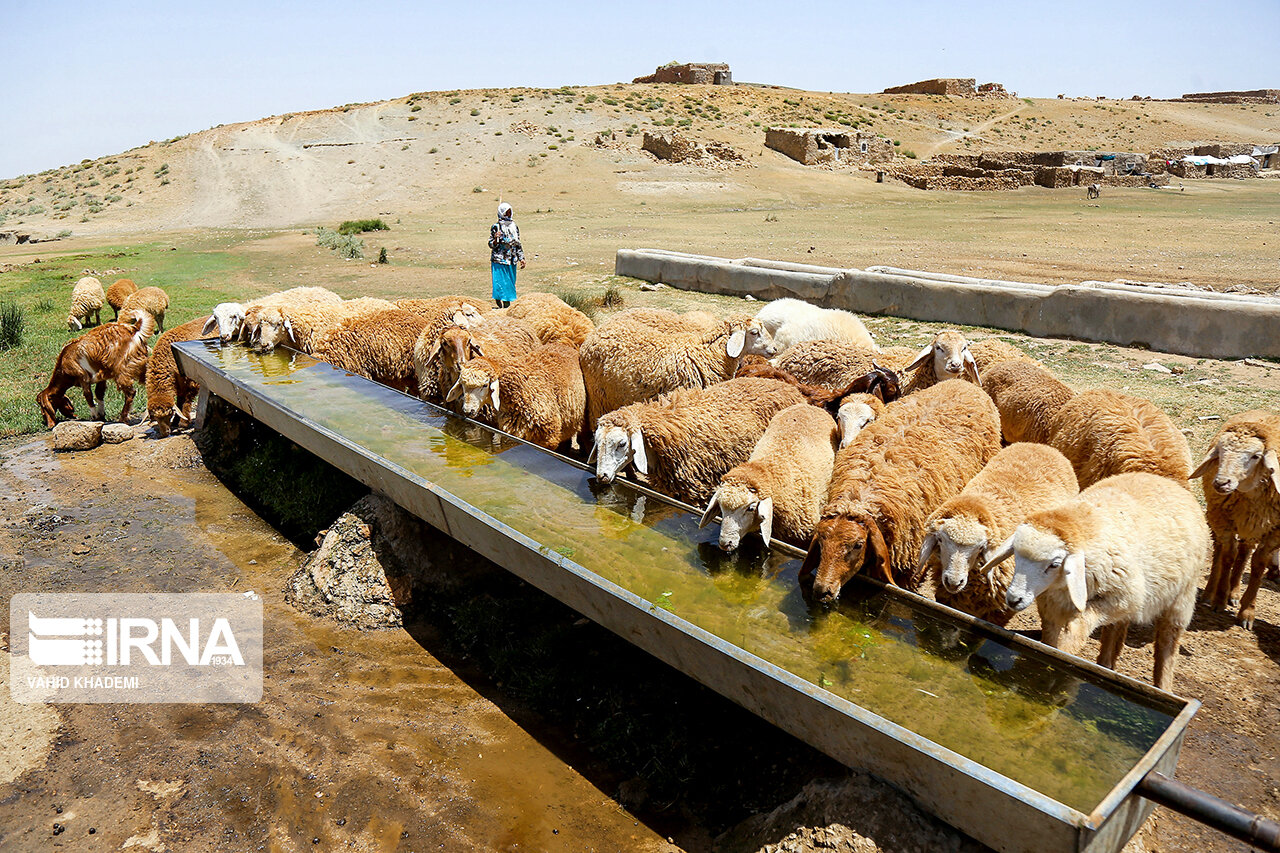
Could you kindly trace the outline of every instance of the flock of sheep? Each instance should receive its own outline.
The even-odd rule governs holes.
[[[757,532],[766,545],[776,538],[808,549],[800,577],[815,600],[830,604],[858,571],[916,591],[930,581],[939,601],[1001,625],[1035,603],[1047,643],[1073,653],[1100,627],[1101,665],[1114,667],[1130,624],[1155,627],[1155,685],[1171,688],[1180,637],[1191,619],[1200,573],[1211,566],[1205,594],[1216,608],[1239,604],[1239,622],[1251,629],[1259,586],[1280,543],[1280,414],[1258,410],[1228,418],[1197,467],[1183,433],[1151,402],[1102,388],[1076,393],[1016,347],[994,338],[970,342],[957,331],[944,331],[924,350],[878,347],[857,316],[791,299],[769,302],[755,317],[647,309],[624,310],[599,325],[555,296],[533,292],[500,311],[461,296],[389,301],[369,297],[347,300],[323,288],[302,286],[246,303],[220,303],[211,314],[163,333],[148,360],[146,343],[168,300],[120,301],[118,322],[101,325],[66,345],[40,404],[51,427],[55,410],[75,416],[63,392],[79,383],[92,406],[89,383],[147,381],[149,416],[161,433],[187,421],[195,387],[175,369],[171,343],[213,336],[263,352],[286,344],[341,368],[460,411],[536,445],[589,455],[599,481],[607,484],[631,468],[654,489],[704,508],[702,526],[720,518],[719,546],[732,550]],[[83,297],[81,280],[69,323],[84,323],[95,303]],[[1201,478],[1209,511],[1202,511],[1188,484]],[[1252,571],[1243,599],[1237,597],[1246,564]]]

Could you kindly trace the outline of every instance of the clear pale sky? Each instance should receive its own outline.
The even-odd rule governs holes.
[[[670,60],[729,62],[736,80],[817,90],[864,93],[932,77],[976,77],[978,82],[997,81],[1023,96],[1176,97],[1184,92],[1280,87],[1280,0],[1242,0],[1227,4],[1142,0],[1101,3],[993,2],[710,2],[385,2],[367,3],[180,0],[161,2],[2,0],[0,10],[4,94],[0,102],[0,177],[9,177],[94,158],[209,127],[290,112],[392,98],[420,91],[516,86],[556,87],[628,81]]]

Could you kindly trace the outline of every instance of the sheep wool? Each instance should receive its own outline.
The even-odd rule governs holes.
[[[560,342],[580,347],[594,328],[592,321],[582,312],[572,307],[555,295],[547,293],[529,293],[518,297],[506,311],[508,317],[525,320],[532,326],[541,342],[545,344]]]
[[[496,413],[496,425],[504,431],[537,445],[553,450],[567,445],[583,432],[586,410],[586,391],[580,367],[577,348],[565,343],[558,342],[541,345],[524,357],[513,361],[490,379],[487,369],[484,375],[492,392],[490,406]],[[464,368],[463,386],[469,384]]]
[[[1002,433],[1008,443],[1022,442],[1048,443],[1052,432],[1052,422],[1059,412],[1076,393],[1043,368],[1029,362],[1005,360],[996,364],[982,374],[982,387],[991,397],[1000,413]]]
[[[311,354],[337,368],[348,371],[407,393],[417,393],[417,378],[413,358],[414,344],[430,321],[414,313],[394,308],[351,317],[312,341]]]
[[[101,324],[100,313],[106,299],[100,282],[96,277],[87,276],[79,279],[73,288],[69,315],[67,321],[69,331],[82,330],[92,314],[95,324]]]
[[[118,319],[127,297],[138,290],[136,283],[129,279],[118,279],[106,289],[106,302],[113,309],[114,319]]]
[[[197,318],[165,332],[160,335],[152,352],[146,373],[145,382],[148,416],[159,436],[168,435],[175,420],[181,425],[190,421],[188,406],[194,399],[199,385],[181,374],[178,369],[172,347],[175,342],[196,340],[211,336],[210,331],[205,331],[212,316]]]
[[[792,375],[801,382],[832,389],[844,388],[855,379],[872,370],[874,363],[892,367],[877,354],[864,347],[838,340],[822,339],[797,343],[771,361],[774,366]]]
[[[1092,485],[1107,477],[1120,473],[1145,472],[1167,477],[1187,488],[1192,466],[1190,449],[1185,437],[1165,413],[1147,400],[1104,389],[1093,389],[1077,394],[1061,406],[1050,422],[1048,443],[1060,450],[1072,463],[1082,488]]]
[[[864,324],[852,313],[837,309],[825,309],[797,299],[785,298],[772,301],[760,309],[756,317],[773,339],[778,352],[784,352],[799,342],[822,339],[840,340],[877,353],[879,349]]]
[[[152,286],[139,289],[127,296],[120,311],[140,310],[145,312],[155,319],[158,326],[159,331],[164,332],[164,317],[169,304],[169,299],[166,293],[161,288]]]

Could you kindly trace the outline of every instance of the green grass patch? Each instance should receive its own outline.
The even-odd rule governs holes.
[[[374,231],[386,231],[390,229],[382,219],[379,218],[375,219],[348,220],[341,223],[337,229],[337,233],[344,236],[358,233],[362,233]]]

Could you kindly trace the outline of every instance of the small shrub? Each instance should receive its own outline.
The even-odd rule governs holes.
[[[377,263],[382,264],[389,264],[387,253],[385,246],[380,248],[379,254],[377,259]]]
[[[593,320],[599,308],[598,301],[583,291],[577,290],[565,290],[554,293],[563,301],[570,306],[580,311]]]
[[[59,238],[66,238],[70,237],[73,233],[71,229],[64,229],[57,232],[56,237]]]
[[[480,115],[480,110],[477,108],[470,110],[470,115],[472,116],[476,116]]]
[[[412,112],[417,112],[421,110],[421,105],[415,104],[410,108],[411,113]]]
[[[338,226],[337,233],[341,235],[348,235],[373,231],[383,231],[390,230],[383,220],[379,219],[348,220],[343,222]]]
[[[15,348],[21,345],[26,321],[25,312],[22,307],[13,302],[0,303],[0,350],[6,350]]]
[[[38,300],[33,309],[38,313],[49,313],[55,310],[56,304],[52,298],[45,297]]]
[[[434,146],[429,149],[428,153],[433,154],[438,153],[438,148]]]
[[[620,308],[623,304],[624,300],[621,288],[615,283],[611,283],[607,287],[601,299],[601,305],[605,308]]]
[[[917,159],[917,154],[912,150],[908,149],[904,149],[902,152],[903,156],[910,159]]]

